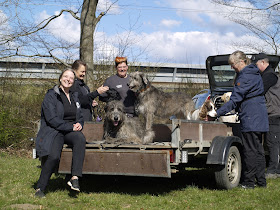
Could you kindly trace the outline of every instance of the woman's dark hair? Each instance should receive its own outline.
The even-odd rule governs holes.
[[[125,57],[116,57],[115,60],[115,65],[116,67],[121,63],[125,62],[127,66],[127,58]]]
[[[72,63],[72,68],[73,70],[77,70],[81,64],[82,65],[86,67],[85,68],[87,67],[86,63],[84,61],[80,60],[75,60],[73,64]]]
[[[60,85],[60,80],[65,72],[68,71],[74,72],[73,73],[75,77],[75,73],[73,69],[69,68],[65,69],[61,72],[61,73],[58,80]]]

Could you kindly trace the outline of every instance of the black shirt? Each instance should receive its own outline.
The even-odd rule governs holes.
[[[70,97],[71,103],[69,101],[67,97],[62,89],[60,89],[60,94],[64,108],[64,116],[63,120],[64,120],[68,122],[76,122],[76,116],[77,108],[74,101],[71,93],[69,93]]]

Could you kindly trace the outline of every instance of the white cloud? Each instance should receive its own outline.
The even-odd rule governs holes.
[[[9,33],[10,29],[11,29],[9,25],[8,24],[8,18],[6,14],[2,11],[0,9],[0,37]]]
[[[225,8],[213,4],[207,0],[190,0],[186,2],[187,1],[181,0],[169,0],[170,6],[177,9],[177,14],[182,17],[188,18],[196,23],[204,25],[205,21],[214,23],[213,27],[215,27],[215,25],[225,25],[232,24],[231,22],[226,19],[221,15],[221,11],[225,11]]]
[[[80,22],[72,17],[69,13],[64,13],[66,14],[63,14],[59,17],[52,21],[47,27],[47,28],[53,35],[71,43],[75,43],[79,42],[80,36]],[[50,17],[52,15],[47,14],[46,10],[45,12],[44,10],[41,14],[40,12],[40,18],[39,20],[41,21]],[[56,14],[56,15],[60,13],[58,11],[54,13]]]
[[[117,3],[117,2],[113,4],[113,1],[109,0],[99,0],[97,7],[97,11],[100,12],[104,12],[108,10],[109,8],[108,14],[120,14],[121,12],[121,11]]]
[[[166,19],[163,19],[160,24],[160,25],[170,28],[176,26],[178,26],[183,22],[179,21],[167,19],[169,20]]]
[[[204,64],[206,59],[209,55],[224,54],[229,54],[236,50],[236,48],[232,46],[233,41],[239,41],[243,40],[244,42],[253,40],[257,42],[261,42],[256,38],[245,35],[241,36],[237,36],[233,33],[228,33],[223,35],[218,33],[193,31],[191,32],[164,32],[156,32],[149,34],[141,34],[142,42],[137,44],[140,48],[142,46],[144,47],[148,45],[150,49],[154,49],[149,54],[151,58],[155,59],[161,59],[171,63]]]
[[[94,56],[96,60],[104,60],[113,61],[113,59],[117,54],[118,50],[117,47],[112,44],[116,42],[112,41],[112,38],[107,37],[107,35],[103,32],[97,32],[96,34],[95,32],[95,37],[94,42],[95,40],[95,45]]]
[[[140,54],[143,49],[143,56],[136,55],[139,57],[146,57],[142,61],[152,62],[157,61],[176,63],[204,64],[206,59],[209,55],[224,54],[231,53],[238,48],[233,46],[233,42],[241,41],[262,44],[263,42],[257,38],[246,34],[240,25],[231,22],[218,13],[222,10],[214,5],[209,4],[208,0],[193,0],[187,1],[176,0],[170,1],[174,8],[182,8],[177,12],[180,16],[180,20],[187,18],[192,20],[194,24],[199,24],[202,28],[194,31],[190,26],[190,31],[171,32],[165,31],[156,31],[147,33],[125,32],[121,34],[108,36],[105,32],[95,32],[95,59],[101,59],[112,60],[120,51],[120,40],[125,40],[129,33],[130,42],[126,43],[128,48],[125,52],[126,56],[135,56],[137,49]],[[64,14],[48,26],[48,30],[55,36],[74,43],[79,42],[80,34],[80,23],[69,14]],[[162,20],[161,25],[167,27],[180,26],[181,22],[174,19],[166,19]],[[45,11],[40,14],[40,20],[50,16]],[[145,23],[150,24],[150,19],[144,19]],[[257,16],[253,21],[258,21]],[[112,27],[110,24],[105,27]]]
[[[207,0],[191,0],[187,1],[183,0],[168,0],[171,7],[177,9],[177,14],[181,17],[186,18],[192,21],[194,25],[196,24],[201,27],[202,30],[206,30],[214,32],[214,31],[222,33],[233,32],[241,34],[240,31],[244,30],[241,25],[235,23],[229,20],[237,17],[243,20],[252,20],[255,22],[262,22],[264,13],[260,11],[251,11],[244,9],[229,7],[221,5],[214,4]],[[249,2],[239,1],[238,4],[240,6],[254,8]]]

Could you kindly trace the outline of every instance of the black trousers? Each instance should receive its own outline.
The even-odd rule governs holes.
[[[243,182],[242,184],[252,187],[254,187],[255,183],[259,186],[266,186],[265,171],[266,164],[265,160],[265,156],[264,149],[262,143],[262,137],[263,133],[259,132],[242,132],[243,154],[243,159],[244,157],[243,164]]]
[[[58,133],[54,140],[52,145],[50,154],[47,157],[46,161],[42,167],[41,174],[36,189],[40,188],[43,192],[44,191],[52,174],[54,171],[60,160],[63,144],[67,144],[72,146],[72,154],[73,152],[72,159],[72,165],[71,172],[72,176],[77,176],[82,177],[82,172],[83,164],[85,153],[85,148],[86,140],[82,132],[78,131],[74,132],[74,131],[66,134],[60,133]]]
[[[279,154],[280,148],[280,116],[270,116],[269,119],[269,132],[266,134],[265,139],[266,144],[268,149],[269,154],[269,158],[267,170],[267,173],[271,173],[273,174],[278,173],[280,174]]]

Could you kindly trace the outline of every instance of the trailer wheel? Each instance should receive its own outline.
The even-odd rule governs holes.
[[[215,172],[215,176],[216,182],[218,187],[222,189],[231,189],[238,186],[240,180],[241,174],[241,157],[238,148],[235,146],[231,146],[229,150],[225,165],[218,168]]]

